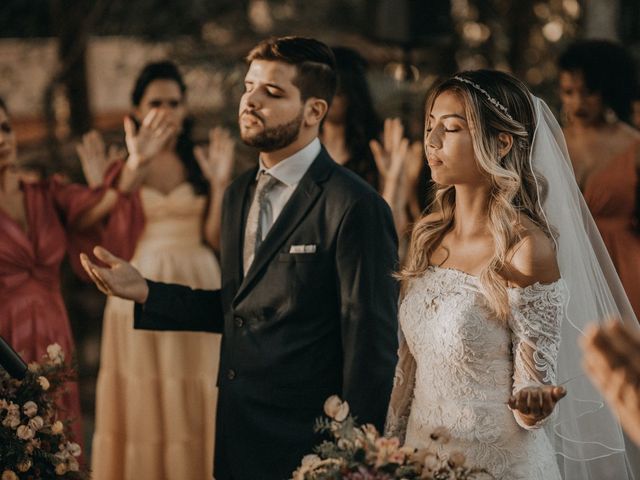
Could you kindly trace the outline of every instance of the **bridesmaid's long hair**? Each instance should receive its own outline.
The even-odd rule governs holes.
[[[438,85],[429,95],[426,105],[426,116],[427,120],[437,96],[447,91],[455,92],[463,102],[466,116],[469,123],[475,159],[480,169],[492,181],[488,209],[489,227],[494,243],[494,254],[488,265],[480,274],[480,284],[489,306],[500,320],[506,320],[509,315],[509,308],[507,288],[502,277],[509,253],[522,238],[522,231],[513,227],[520,224],[519,215],[525,215],[547,235],[552,236],[544,219],[540,206],[546,196],[547,182],[543,177],[532,172],[529,162],[529,156],[535,125],[534,107],[528,90],[522,82],[505,73],[487,70],[462,72]],[[399,276],[405,282],[424,273],[430,264],[430,257],[444,236],[453,227],[455,206],[455,186],[434,184],[435,196],[428,212],[438,214],[438,218],[425,216],[416,223],[413,230],[407,261]],[[502,131],[513,136],[513,146],[505,156],[500,158],[498,136]],[[486,94],[475,86],[481,88],[505,107],[512,118],[491,102]],[[539,198],[536,181],[542,193]],[[458,78],[473,82],[474,86]]]
[[[209,190],[209,186],[198,164],[193,152],[195,144],[192,139],[193,120],[187,116],[183,122],[181,131],[177,139],[176,152],[183,163],[187,172],[187,180],[193,187],[195,192],[202,195],[207,194]],[[162,61],[147,64],[140,73],[135,83],[131,96],[132,104],[137,107],[140,103],[148,86],[155,80],[170,80],[175,82],[179,87],[183,97],[186,95],[186,85],[176,65],[169,61]]]
[[[367,61],[356,51],[346,47],[331,47],[336,59],[337,87],[336,95],[342,95],[346,96],[345,129],[346,146],[350,157],[344,165],[364,179],[377,190],[379,189],[379,174],[369,143],[373,139],[378,139],[382,129],[382,123],[376,112],[367,79]]]

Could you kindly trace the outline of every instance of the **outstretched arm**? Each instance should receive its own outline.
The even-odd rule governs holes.
[[[222,332],[224,321],[219,291],[193,290],[184,286],[151,282],[147,280],[129,263],[115,256],[101,247],[95,247],[94,253],[98,259],[106,264],[104,268],[92,262],[86,254],[81,254],[82,265],[99,290],[106,294],[136,302],[134,326],[141,329],[160,330],[177,330]]]
[[[512,334],[514,370],[513,377],[513,393],[508,403],[518,424],[526,429],[538,428],[553,412],[555,406],[567,393],[564,387],[556,385],[557,354],[560,341],[561,322],[564,315],[564,295],[561,285],[556,282],[560,276],[552,243],[542,232],[533,229],[516,247],[508,267],[511,282],[522,287],[519,303],[513,310],[509,324]]]

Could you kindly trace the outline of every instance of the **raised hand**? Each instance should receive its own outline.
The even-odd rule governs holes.
[[[219,188],[224,189],[230,183],[233,171],[235,160],[234,151],[235,143],[228,129],[220,127],[215,127],[209,131],[209,145],[207,150],[199,146],[194,148],[194,155],[205,177],[214,189]]]
[[[107,267],[101,267],[92,262],[86,254],[81,254],[80,258],[82,266],[101,292],[105,294],[119,297],[125,299],[132,300],[138,303],[143,303],[147,300],[149,288],[146,281],[138,271],[129,263],[122,259],[117,257],[101,247],[95,247],[94,252],[95,256],[107,265]]]
[[[630,437],[636,444],[640,445],[640,333],[637,328],[632,328],[625,326],[618,320],[613,320],[601,327],[591,326],[586,330],[581,343],[584,353],[583,366],[590,379],[602,394],[612,409],[619,418],[620,423]]]
[[[510,397],[508,403],[509,407],[519,413],[521,418],[529,425],[533,425],[543,420],[551,414],[559,400],[566,396],[567,391],[564,387],[551,385],[536,387],[527,387],[523,388]]]
[[[383,133],[383,140],[382,144],[376,140],[371,140],[370,145],[376,165],[378,169],[382,183],[382,195],[392,207],[396,202],[396,195],[401,186],[403,166],[406,159],[409,143],[408,139],[403,136],[404,128],[399,118],[385,119]]]
[[[125,117],[124,124],[127,148],[129,152],[129,157],[128,161],[130,168],[135,169],[139,166],[143,165],[149,161],[164,149],[172,138],[176,135],[176,128],[168,119],[166,112],[158,109],[152,109],[145,117],[137,132],[133,120],[129,117]]]
[[[126,157],[126,151],[112,144],[107,151],[105,145],[102,135],[97,130],[92,130],[82,136],[82,142],[77,145],[76,148],[87,183],[90,187],[96,187],[102,184],[106,170],[113,161]]]

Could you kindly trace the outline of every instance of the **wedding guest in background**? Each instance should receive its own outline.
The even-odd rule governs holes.
[[[419,197],[419,190],[420,177],[424,170],[426,163],[424,157],[422,144],[419,140],[412,143],[404,136],[404,128],[399,118],[385,119],[383,133],[381,141],[373,139],[369,142],[380,176],[380,192],[383,197],[392,208],[396,229],[400,238],[400,259],[404,258],[410,235],[410,224],[420,218],[422,210]]]
[[[613,320],[604,326],[591,326],[585,333],[582,343],[582,347],[584,351],[584,367],[592,381],[602,394],[618,417],[621,425],[632,440],[640,447],[640,333],[637,328],[632,328],[617,320]]]
[[[219,364],[220,335],[182,332],[160,333],[133,329],[133,302],[110,297],[105,308],[96,400],[96,425],[92,453],[93,478],[97,480],[180,479],[209,479],[212,473],[217,390],[215,380]],[[178,69],[173,63],[165,61],[146,65],[136,80],[132,94],[133,116],[125,119],[126,142],[129,154],[125,168],[138,171],[138,184],[128,210],[112,220],[105,245],[133,263],[147,277],[156,281],[175,282],[197,288],[213,289],[220,287],[220,268],[213,251],[219,247],[221,205],[224,191],[231,178],[234,143],[225,129],[211,130],[208,152],[202,149],[194,150],[186,104],[186,86]],[[102,151],[90,135],[80,150],[85,156]]]
[[[383,128],[375,109],[367,78],[367,62],[357,51],[346,47],[332,47],[336,61],[336,69],[338,82],[336,94],[321,129],[321,141],[334,160],[356,173],[381,193],[391,207],[398,234],[406,237],[408,225],[412,220],[418,218],[421,210],[417,195],[417,186],[420,172],[425,164],[420,141],[409,145],[409,141],[404,136],[404,129],[399,119],[385,119]],[[401,251],[405,250],[401,241]]]
[[[4,102],[0,99],[0,230],[2,234],[0,241],[0,334],[27,362],[40,361],[49,345],[56,343],[61,346],[67,360],[71,361],[75,351],[72,333],[60,289],[60,266],[67,252],[76,273],[87,278],[77,260],[78,253],[101,238],[98,226],[107,216],[124,208],[126,202],[123,195],[132,187],[131,177],[123,176],[120,187],[122,193],[107,186],[109,180],[105,179],[106,165],[84,162],[83,167],[87,181],[92,188],[60,181],[57,177],[41,180],[27,181],[17,163],[17,144],[8,110]],[[83,443],[77,382],[70,382],[62,399],[60,413],[62,417],[70,420],[75,442]]]
[[[375,189],[379,189],[379,176],[369,144],[371,140],[379,137],[383,126],[376,112],[366,76],[367,62],[357,51],[346,47],[333,47],[332,50],[336,59],[337,87],[336,94],[321,128],[320,139],[330,155],[336,162],[355,172]]]
[[[638,170],[640,166],[640,133],[630,126],[631,102],[637,84],[635,66],[628,52],[618,44],[601,40],[589,40],[574,43],[559,58],[559,84],[563,115],[565,120],[563,129],[577,180],[616,268],[636,315],[640,315],[640,247],[638,199]]]

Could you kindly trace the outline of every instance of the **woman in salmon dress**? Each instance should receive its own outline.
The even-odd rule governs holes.
[[[208,479],[212,477],[217,392],[216,383],[220,346],[220,334],[139,331],[133,329],[133,303],[109,296],[105,310],[96,404],[96,424],[92,452],[92,467],[94,480],[185,479]],[[233,143],[227,133],[213,129],[208,156],[201,150],[196,160],[185,119],[185,86],[176,67],[167,62],[148,65],[140,75],[133,92],[134,113],[142,125],[138,131],[130,119],[125,122],[129,155],[127,165],[145,162],[142,185],[137,191],[129,213],[110,225],[104,245],[126,258],[133,254],[132,263],[150,280],[188,285],[193,288],[215,289],[220,287],[220,268],[212,249],[218,245],[222,196],[230,177],[233,157]],[[170,131],[166,142],[153,150],[148,147],[148,141]],[[120,242],[132,229],[140,234]]]
[[[72,333],[60,288],[60,265],[68,252],[75,271],[84,278],[84,272],[79,263],[78,253],[101,238],[99,229],[91,226],[102,225],[101,221],[107,214],[126,208],[127,198],[106,185],[89,188],[74,184],[66,184],[56,179],[28,183],[21,180],[16,168],[16,140],[5,103],[0,100],[0,233],[0,335],[28,362],[41,361],[48,345],[56,343],[61,346],[67,360],[71,360],[75,351]],[[76,382],[69,382],[59,404],[59,417],[70,421],[74,441],[83,444],[78,386]],[[113,168],[109,177],[113,179],[116,173]],[[89,183],[99,183],[94,177]]]
[[[640,133],[629,125],[632,99],[636,83],[635,65],[626,51],[619,45],[607,41],[589,40],[572,44],[560,58],[560,95],[565,122],[564,131],[576,178],[609,252],[636,316],[640,319],[640,226],[638,204],[638,174],[640,166]]]

